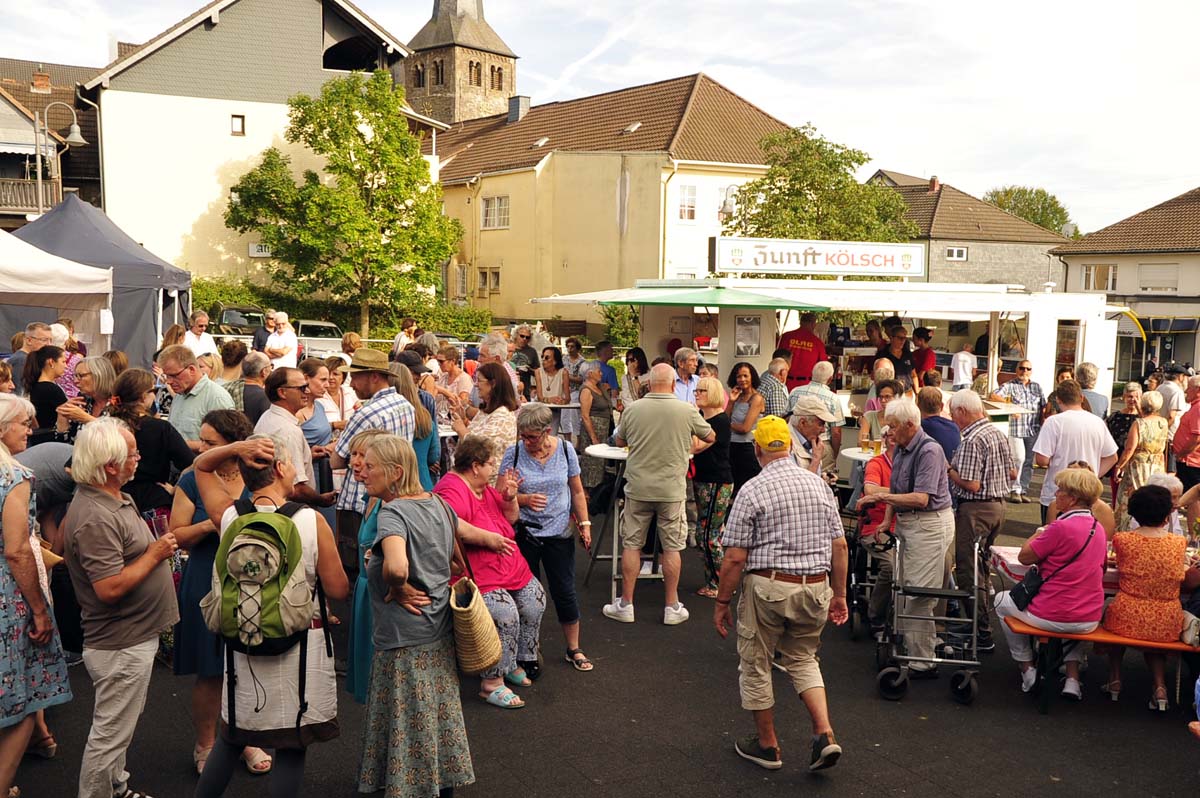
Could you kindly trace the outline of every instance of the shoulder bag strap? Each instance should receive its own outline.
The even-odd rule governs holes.
[[[1094,535],[1098,521],[1094,519],[1088,536],[1081,547],[1071,558],[1052,574],[1043,576],[1043,582],[1048,581],[1051,577],[1067,567],[1075,561],[1083,552],[1086,549]]]
[[[454,517],[450,510],[449,506],[445,499],[437,494],[433,494],[441,504],[442,508],[446,515],[451,528],[452,539],[454,543],[454,553],[460,557],[472,582],[475,582],[473,571],[468,558],[462,550],[457,537],[454,521]]]

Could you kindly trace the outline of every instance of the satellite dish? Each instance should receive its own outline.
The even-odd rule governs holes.
[[[1068,222],[1062,226],[1061,233],[1064,237],[1071,238],[1075,235],[1078,229],[1076,224]]]

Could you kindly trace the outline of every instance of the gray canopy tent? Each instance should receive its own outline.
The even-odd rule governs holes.
[[[111,346],[128,354],[131,365],[148,366],[159,344],[164,326],[186,318],[189,311],[191,279],[190,273],[174,266],[145,249],[122,230],[102,211],[69,194],[57,207],[15,232],[16,237],[45,251],[70,260],[112,271],[114,329]]]

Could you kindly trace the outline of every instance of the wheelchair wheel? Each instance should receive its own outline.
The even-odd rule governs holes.
[[[849,607],[849,616],[847,624],[851,641],[857,641],[860,639],[865,621],[860,613],[857,600],[854,600]]]
[[[974,672],[967,670],[958,670],[952,674],[950,681],[950,689],[952,697],[956,702],[965,705],[971,705],[977,696],[979,688],[977,676]]]
[[[880,671],[877,676],[877,683],[880,694],[885,700],[898,701],[906,694],[909,684],[908,676],[901,668],[894,666],[889,666]]]

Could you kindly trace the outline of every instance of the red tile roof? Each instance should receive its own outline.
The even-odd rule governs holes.
[[[1054,255],[1176,252],[1200,252],[1200,188],[1196,188],[1160,204],[1052,250]]]
[[[774,118],[702,73],[572,100],[533,106],[521,121],[509,124],[504,114],[459,123],[438,137],[438,150],[443,160],[441,178],[443,182],[464,181],[476,175],[532,167],[552,151],[663,152],[678,160],[762,165],[764,159],[759,143],[766,135],[788,129],[786,124]],[[549,139],[542,147],[534,144],[543,138]]]
[[[905,200],[908,207],[905,217],[917,224],[920,232],[919,238],[954,240],[1055,244],[1067,241],[1065,237],[1008,213],[995,206],[948,185],[940,184],[936,190],[930,191],[929,182],[918,185],[904,185],[891,187]]]

